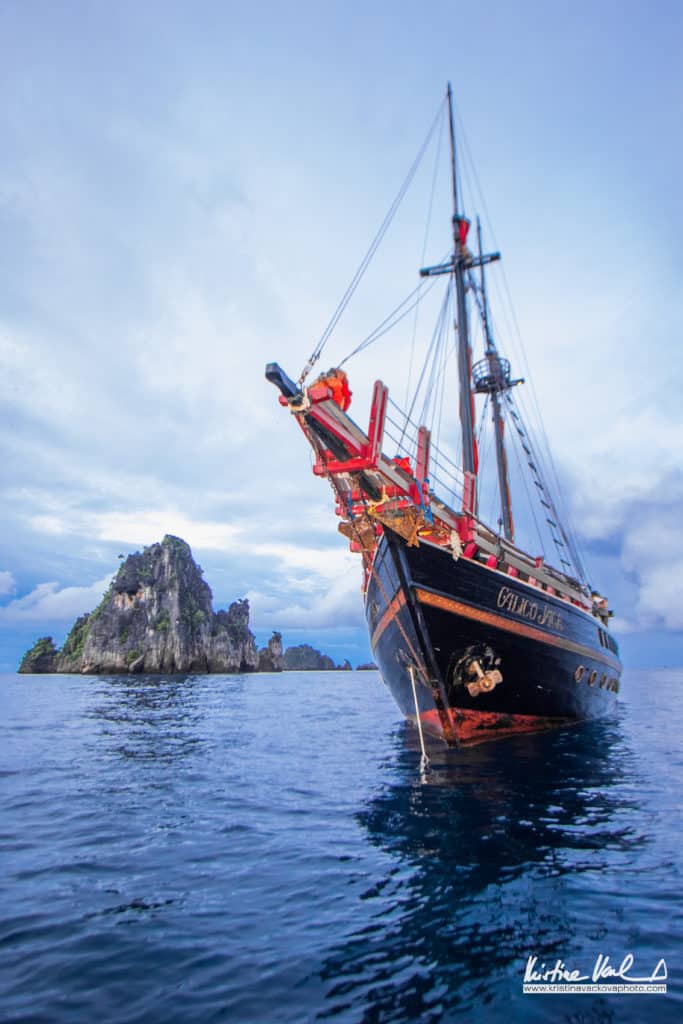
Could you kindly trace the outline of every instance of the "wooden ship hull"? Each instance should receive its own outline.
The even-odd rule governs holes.
[[[401,537],[386,532],[377,548],[366,594],[365,608],[373,655],[383,679],[404,715],[415,724],[418,713],[425,731],[451,744],[470,745],[515,734],[534,732],[611,714],[615,706],[621,668],[618,658],[607,646],[609,636],[589,613],[557,597],[538,593],[536,588],[464,556],[454,561],[450,552],[424,544],[409,548]],[[482,684],[471,666],[476,660],[482,672],[497,672],[493,687],[487,690],[491,677]]]

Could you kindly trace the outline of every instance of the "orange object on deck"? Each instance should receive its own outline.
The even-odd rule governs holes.
[[[409,458],[405,457],[395,456],[392,460],[397,466],[405,472],[412,476],[413,474]]]
[[[349,408],[351,401],[352,393],[349,388],[347,375],[344,371],[338,368],[333,368],[323,374],[316,380],[315,384],[327,385],[332,392],[332,399],[344,412]]]

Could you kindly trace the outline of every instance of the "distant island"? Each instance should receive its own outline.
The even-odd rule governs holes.
[[[283,659],[283,669],[288,670],[352,670],[351,665],[347,659],[340,665],[336,665],[330,657],[321,653],[307,644],[286,648]]]
[[[60,650],[50,637],[41,637],[23,657],[18,672],[27,674],[44,673],[120,674],[275,672],[286,670],[351,670],[348,660],[338,667],[330,658],[306,644],[283,649],[281,633],[274,631],[267,645],[259,650],[249,626],[249,602],[245,599],[235,601],[225,610],[213,611],[212,592],[186,541],[168,534],[159,542],[126,557],[96,610],[77,618]]]

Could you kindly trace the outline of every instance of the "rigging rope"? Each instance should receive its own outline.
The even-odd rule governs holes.
[[[420,266],[424,266],[432,215],[434,198],[436,187],[437,175],[440,163],[441,149],[446,118],[442,118],[436,150],[428,208],[421,256],[420,261]],[[414,354],[418,321],[418,310],[416,307],[413,325],[406,388],[405,405],[408,405],[412,375]],[[445,256],[440,262],[444,262]]]
[[[402,320],[414,309],[416,309],[419,304],[438,282],[435,278],[425,290],[420,294],[424,286],[425,279],[421,279],[417,287],[372,331],[338,364],[341,369],[350,359],[368,347],[398,324]],[[414,296],[418,296],[411,305],[397,316],[400,311]]]
[[[545,560],[546,556],[546,551],[543,537],[536,516],[535,503],[532,499],[529,490],[527,480],[527,475],[522,469],[520,456],[516,446],[513,449],[521,477],[536,530],[543,559]]]
[[[445,394],[446,390],[445,384],[446,378],[446,369],[448,361],[453,351],[449,349],[445,344],[444,349],[441,371],[439,408],[438,413],[438,419],[436,419],[436,409],[435,412],[435,427],[433,431],[434,444],[439,445],[441,438],[441,432]]]
[[[407,175],[376,234],[322,335],[302,373],[297,383],[301,386],[310,371],[319,358],[325,345],[341,317],[384,237],[416,173],[441,117],[446,102],[444,98],[441,102],[427,134]]]
[[[444,314],[439,323],[438,335],[431,363],[429,376],[425,388],[425,396],[418,421],[433,430],[434,415],[438,400],[439,385],[443,378],[441,373],[444,349],[444,342],[448,332],[448,310],[450,303],[448,302]],[[434,411],[430,418],[430,411],[433,407]]]
[[[507,322],[512,328],[508,333],[510,340],[515,339],[518,350],[520,367],[525,376],[532,415],[526,418],[534,421],[540,445],[535,454],[551,481],[557,502],[567,527],[561,529],[580,579],[586,580],[587,576],[582,555],[576,534],[569,525],[571,521],[567,511],[566,501],[552,454],[539,403],[529,366],[525,348],[504,264],[500,265],[504,293],[498,284],[497,275],[493,279],[501,300],[500,307]],[[464,125],[456,109],[458,135],[462,142],[461,148],[464,154],[463,171],[468,163],[474,185],[472,191],[477,193],[494,247],[499,248],[492,226],[492,222],[472,155]],[[526,402],[523,397],[519,403],[526,408]]]
[[[503,269],[503,283],[512,321],[517,338],[521,355],[521,364],[527,375],[530,410],[538,427],[537,431],[540,447],[535,450],[535,458],[543,468],[546,478],[551,481],[556,504],[560,511],[565,522],[570,523],[566,502],[550,447],[532,377],[528,372],[528,362],[512,300],[508,281]],[[576,535],[568,525],[566,531],[562,529],[580,578],[585,580],[587,576]],[[526,408],[527,403],[522,399],[520,404]],[[499,288],[499,294],[503,294]]]
[[[444,323],[447,319],[448,311],[450,305],[453,287],[452,286],[452,278],[449,277],[448,283],[437,321],[423,365],[418,383],[409,409],[407,414],[406,421],[401,436],[402,443],[408,421],[411,419],[413,411],[427,368],[431,362],[433,372],[433,357],[438,349],[438,345],[442,336],[443,332]]]
[[[537,462],[539,461],[531,439],[525,429],[518,411],[515,406],[511,395],[507,394],[506,399],[511,418],[520,440],[521,445],[536,485],[539,490],[539,498],[547,513],[545,517],[547,523],[550,528],[550,535],[556,548],[561,564],[568,569],[573,568],[580,582],[585,582],[585,573],[578,555],[564,529],[549,491]]]

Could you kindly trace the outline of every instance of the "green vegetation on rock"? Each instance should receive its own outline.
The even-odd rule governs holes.
[[[47,636],[38,639],[30,650],[24,655],[18,670],[21,673],[31,674],[36,673],[50,673],[56,670],[55,663],[58,652],[52,637]]]
[[[86,613],[77,619],[68,635],[62,648],[60,654],[63,659],[77,659],[82,656],[91,616]]]
[[[111,599],[114,593],[114,584],[112,580],[105,592],[99,604],[89,616],[91,625],[99,618]]]
[[[164,610],[158,617],[154,624],[155,631],[160,632],[167,632],[170,627],[170,619],[168,611]]]

